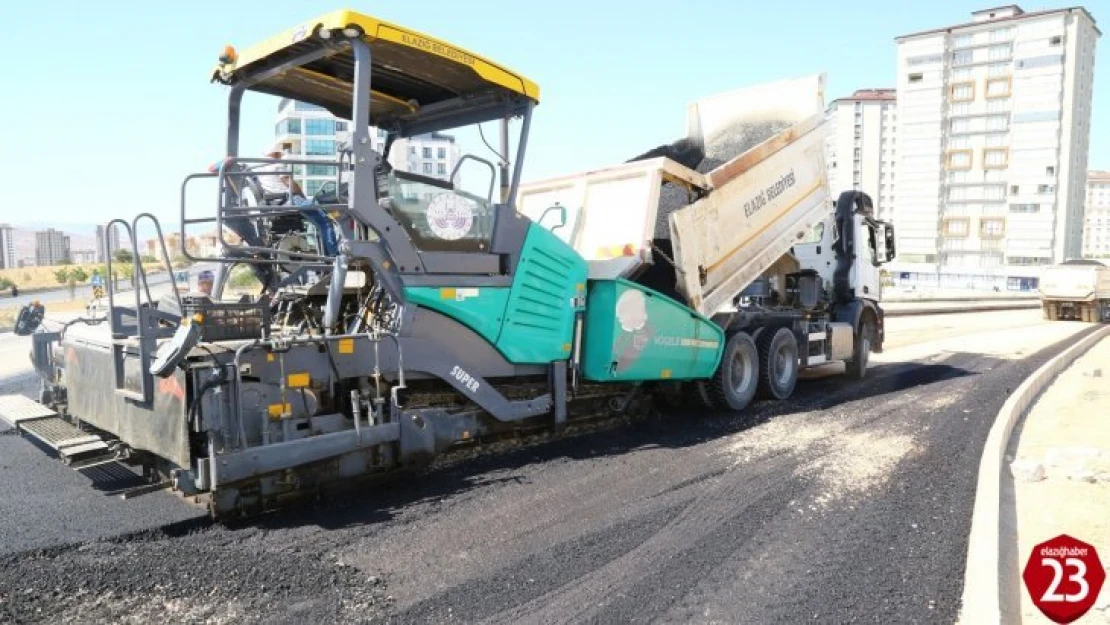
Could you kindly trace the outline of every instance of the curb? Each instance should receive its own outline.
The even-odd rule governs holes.
[[[987,623],[1020,622],[1020,578],[1003,580],[1000,556],[1003,546],[1000,541],[1001,484],[1005,453],[1014,427],[1042,392],[1058,375],[1099,341],[1110,335],[1110,325],[1096,330],[1047,362],[1020,384],[1002,406],[988,435],[980,463],[970,531],[960,612],[957,623]]]
[[[1034,309],[1042,308],[1040,301],[1028,302],[1002,304],[994,304],[982,306],[956,306],[940,308],[912,308],[897,310],[884,309],[884,316],[891,317],[928,315],[933,314],[949,314],[983,312]]]

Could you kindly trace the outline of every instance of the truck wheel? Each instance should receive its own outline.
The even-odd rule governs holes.
[[[722,356],[720,365],[714,375],[705,386],[708,397],[715,408],[722,410],[741,411],[753,400],[758,384],[759,356],[754,342],[750,336],[743,332],[736,332],[727,340]]]
[[[758,391],[761,397],[781,400],[786,399],[791,395],[796,385],[798,374],[798,345],[793,333],[787,328],[783,327],[773,331],[769,330],[761,335],[758,345],[760,368]]]
[[[859,380],[865,377],[871,347],[871,343],[875,329],[874,322],[868,317],[864,317],[861,321],[859,329],[855,338],[852,359],[845,362],[846,373],[849,378]]]

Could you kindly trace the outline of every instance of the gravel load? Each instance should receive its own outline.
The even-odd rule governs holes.
[[[773,120],[756,122],[737,122],[707,139],[705,149],[701,159],[696,165],[683,164],[703,174],[711,171],[791,126],[790,122],[783,120]],[[671,213],[688,205],[690,199],[685,189],[672,184],[664,184],[660,196],[660,202],[654,235],[656,239],[670,239],[668,220]]]
[[[704,150],[688,139],[684,139],[658,147],[628,161],[632,162],[661,156],[665,156],[703,174],[713,170],[791,126],[791,122],[784,120],[755,121],[739,121],[707,138]],[[673,259],[672,247],[670,243],[669,215],[689,204],[691,199],[686,189],[674,184],[666,183],[661,187],[659,204],[653,237],[654,246]],[[645,269],[635,280],[639,283],[662,292],[680,301],[684,300],[676,288],[677,281],[674,269],[670,263],[657,255],[654,265]]]

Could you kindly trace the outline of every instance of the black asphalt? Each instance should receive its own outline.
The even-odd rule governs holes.
[[[293,511],[237,528],[178,518],[164,529],[96,541],[115,522],[124,533],[130,528],[122,518],[144,499],[73,514],[98,527],[79,543],[29,550],[25,537],[0,558],[0,621],[73,622],[139,620],[266,622],[372,621],[413,622],[813,622],[952,623],[957,615],[979,457],[994,416],[1009,393],[1032,371],[1077,336],[1021,360],[1006,361],[974,354],[946,354],[922,361],[875,365],[862,383],[847,383],[837,376],[801,382],[794,400],[758,403],[742,416],[677,415],[467,462],[339,502]],[[8,541],[10,500],[21,501],[5,467],[0,535]],[[8,465],[17,442],[17,437],[0,436],[0,463]],[[150,499],[152,510],[186,510]],[[77,487],[55,496],[82,499]]]

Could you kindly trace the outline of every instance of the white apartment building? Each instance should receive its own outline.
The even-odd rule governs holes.
[[[322,107],[283,98],[279,103],[274,142],[280,143],[291,158],[337,162],[337,147],[350,138],[349,122],[336,117]],[[452,136],[436,133],[397,140],[390,148],[389,162],[396,169],[447,180],[462,155]],[[311,197],[324,185],[337,179],[333,165],[293,165],[294,174],[306,195]],[[384,150],[386,134],[383,130],[371,128],[373,148],[380,153]],[[460,183],[460,177],[456,175],[455,182]]]
[[[897,37],[898,172],[897,203],[898,257],[892,267],[897,281],[955,287],[1034,289],[1039,267],[1081,254],[1095,43],[1100,34],[1091,15],[1082,7],[1026,12],[1014,4],[975,12],[968,23]]]
[[[1083,242],[1083,258],[1110,258],[1110,171],[1089,171],[1087,179]]]
[[[847,190],[860,190],[872,197],[877,217],[884,220],[893,216],[895,180],[894,168],[896,155],[895,127],[896,121],[895,89],[865,89],[855,91],[850,97],[840,98],[831,103],[826,114],[830,128],[826,149],[830,184],[834,197]]]
[[[5,269],[17,267],[13,233],[14,229],[9,223],[0,224],[0,268]]]

